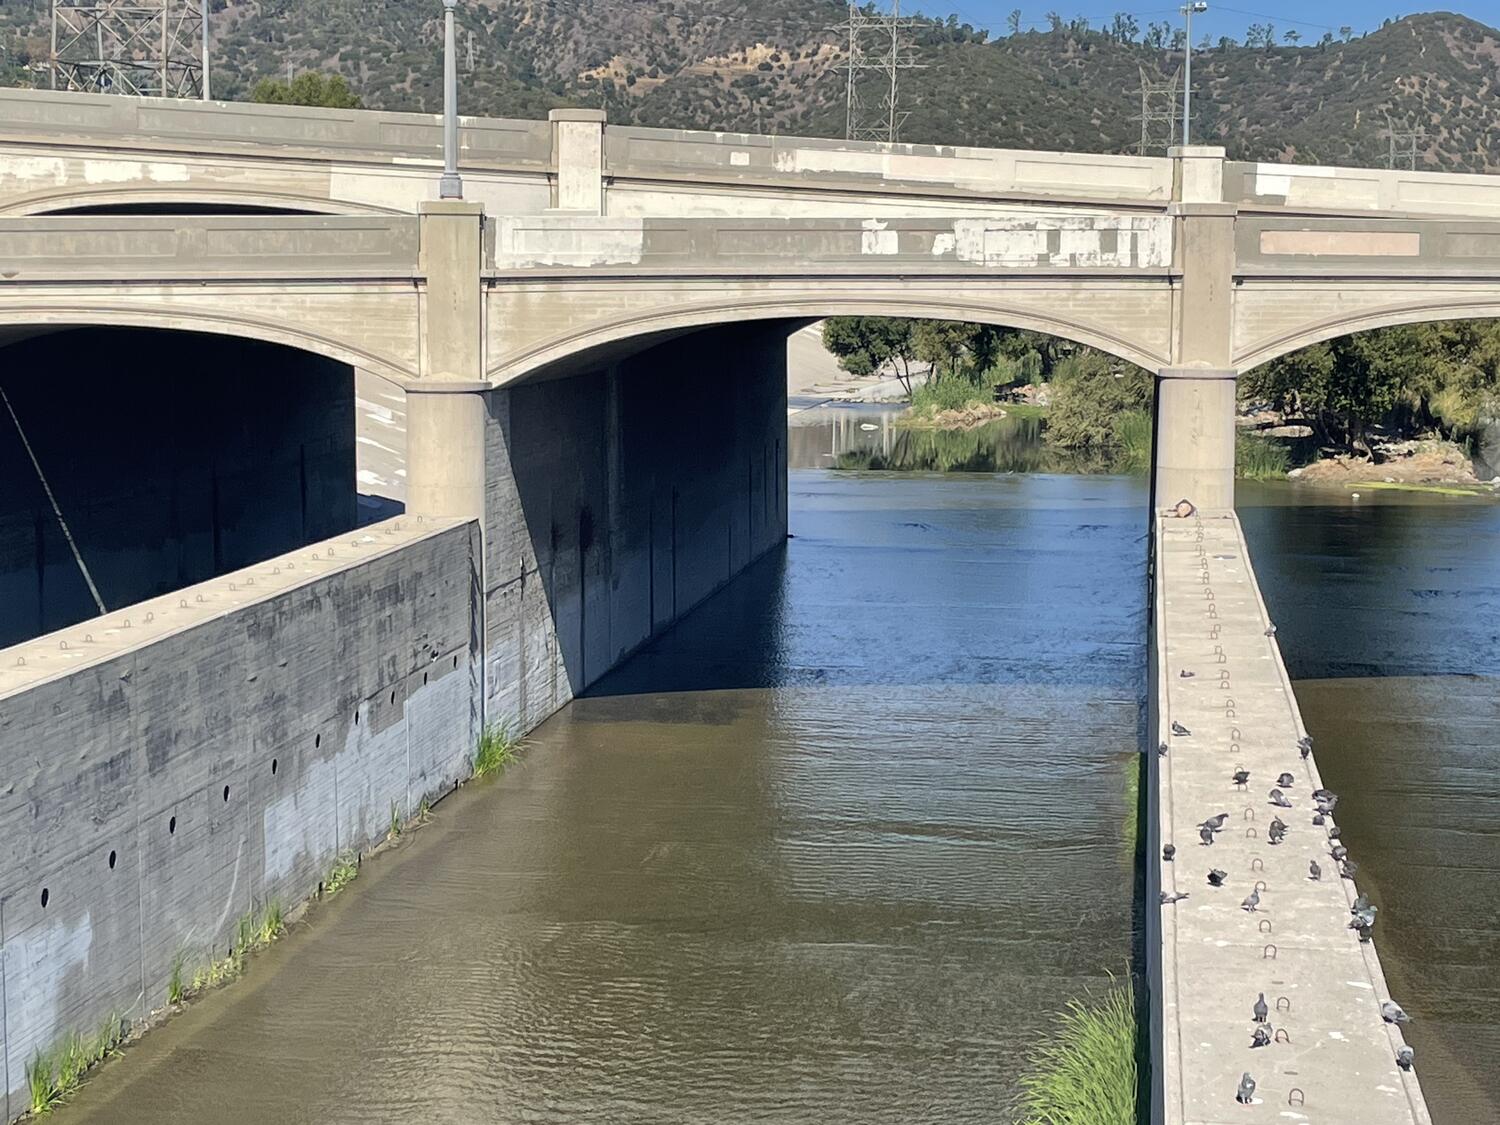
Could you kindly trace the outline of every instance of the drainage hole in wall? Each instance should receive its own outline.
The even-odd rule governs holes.
[[[41,906],[45,909],[48,904],[50,896],[49,890],[44,887],[41,892],[40,900],[41,902]]]
[[[359,725],[360,717],[358,709],[357,708],[354,717],[354,721],[355,725]]]
[[[230,787],[227,785],[223,787],[222,794],[222,798],[225,803],[228,803],[230,792]]]
[[[321,734],[317,734],[315,737],[315,748],[320,747],[321,743]]]
[[[389,702],[393,705],[395,701],[396,693],[394,690],[390,692]]]
[[[424,673],[423,677],[423,681],[424,687],[428,682],[428,673]]]
[[[458,661],[458,657],[456,654],[453,658],[453,662],[452,665],[455,670],[457,667]]]
[[[175,834],[175,830],[177,825],[177,818],[173,815],[169,820],[169,834]]]
[[[274,758],[271,764],[271,771],[274,777],[277,774],[279,766],[279,760]]]
[[[108,867],[112,870],[116,867],[117,857],[116,851],[111,850],[108,857]]]

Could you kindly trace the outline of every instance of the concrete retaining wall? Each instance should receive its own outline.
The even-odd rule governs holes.
[[[288,907],[316,891],[336,854],[380,840],[394,811],[405,818],[423,798],[447,792],[467,771],[479,721],[475,613],[479,534],[475,523],[387,522],[0,653],[0,947],[3,951],[3,1051],[9,1115],[26,1109],[25,1064],[69,1031],[93,1032],[112,1011],[139,1017],[164,1004],[174,958],[185,954],[188,970],[226,952],[238,917],[275,899]]]
[[[612,365],[490,393],[489,487],[486,554],[488,689],[490,717],[518,716],[527,727],[539,722],[786,537],[785,371],[787,323],[716,328],[656,346]]]

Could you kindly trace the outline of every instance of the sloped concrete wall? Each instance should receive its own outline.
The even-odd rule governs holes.
[[[298,552],[131,609],[133,629],[112,616],[1,654],[8,667],[0,676],[0,947],[3,951],[3,1055],[10,1116],[26,1109],[25,1064],[71,1030],[91,1034],[112,1011],[139,1017],[164,1004],[174,958],[185,955],[189,970],[227,952],[238,917],[275,899],[288,908],[315,891],[339,852],[362,849],[384,836],[394,809],[402,818],[467,775],[478,724],[477,615],[478,525],[398,520]],[[58,662],[75,652],[82,667],[56,675],[29,671]],[[247,599],[256,579],[268,596]]]
[[[545,718],[780,542],[786,535],[786,337],[794,324],[761,322],[703,330],[650,348],[609,366],[490,393],[487,542],[487,692],[491,719],[515,718],[528,728]]]

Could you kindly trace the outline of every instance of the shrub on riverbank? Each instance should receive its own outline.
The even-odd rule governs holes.
[[[473,776],[479,778],[506,767],[514,761],[521,745],[521,739],[509,721],[489,724],[481,734],[472,762]]]
[[[1103,997],[1088,996],[1072,1001],[1030,1056],[1028,1072],[1022,1077],[1016,1119],[1017,1125],[1135,1125],[1138,1093],[1137,1050],[1138,1024],[1133,988],[1129,983],[1111,988]]]
[[[1270,439],[1238,431],[1236,435],[1235,454],[1236,476],[1245,479],[1261,480],[1278,479],[1285,477],[1290,467],[1290,454],[1286,444]]]

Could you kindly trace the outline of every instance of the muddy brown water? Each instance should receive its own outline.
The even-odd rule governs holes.
[[[1144,482],[1118,477],[837,472],[792,472],[792,541],[535,733],[527,757],[499,780],[470,786],[439,806],[435,823],[372,863],[350,890],[254,963],[247,979],[198,1003],[103,1069],[55,1120],[139,1125],[178,1122],[1000,1122],[1014,1092],[1026,1043],[1071,998],[1129,969],[1138,928],[1126,779],[1136,762],[1144,675]],[[1394,992],[1411,1013],[1422,1082],[1439,1125],[1500,1121],[1500,505],[1393,494],[1364,502],[1304,488],[1242,487],[1246,529],[1327,783],[1342,793],[1345,836],[1381,913],[1376,938]],[[878,451],[895,437],[854,422],[842,451]],[[842,439],[832,430],[800,437],[814,466]],[[992,455],[1021,468],[1029,456],[1009,438]]]

